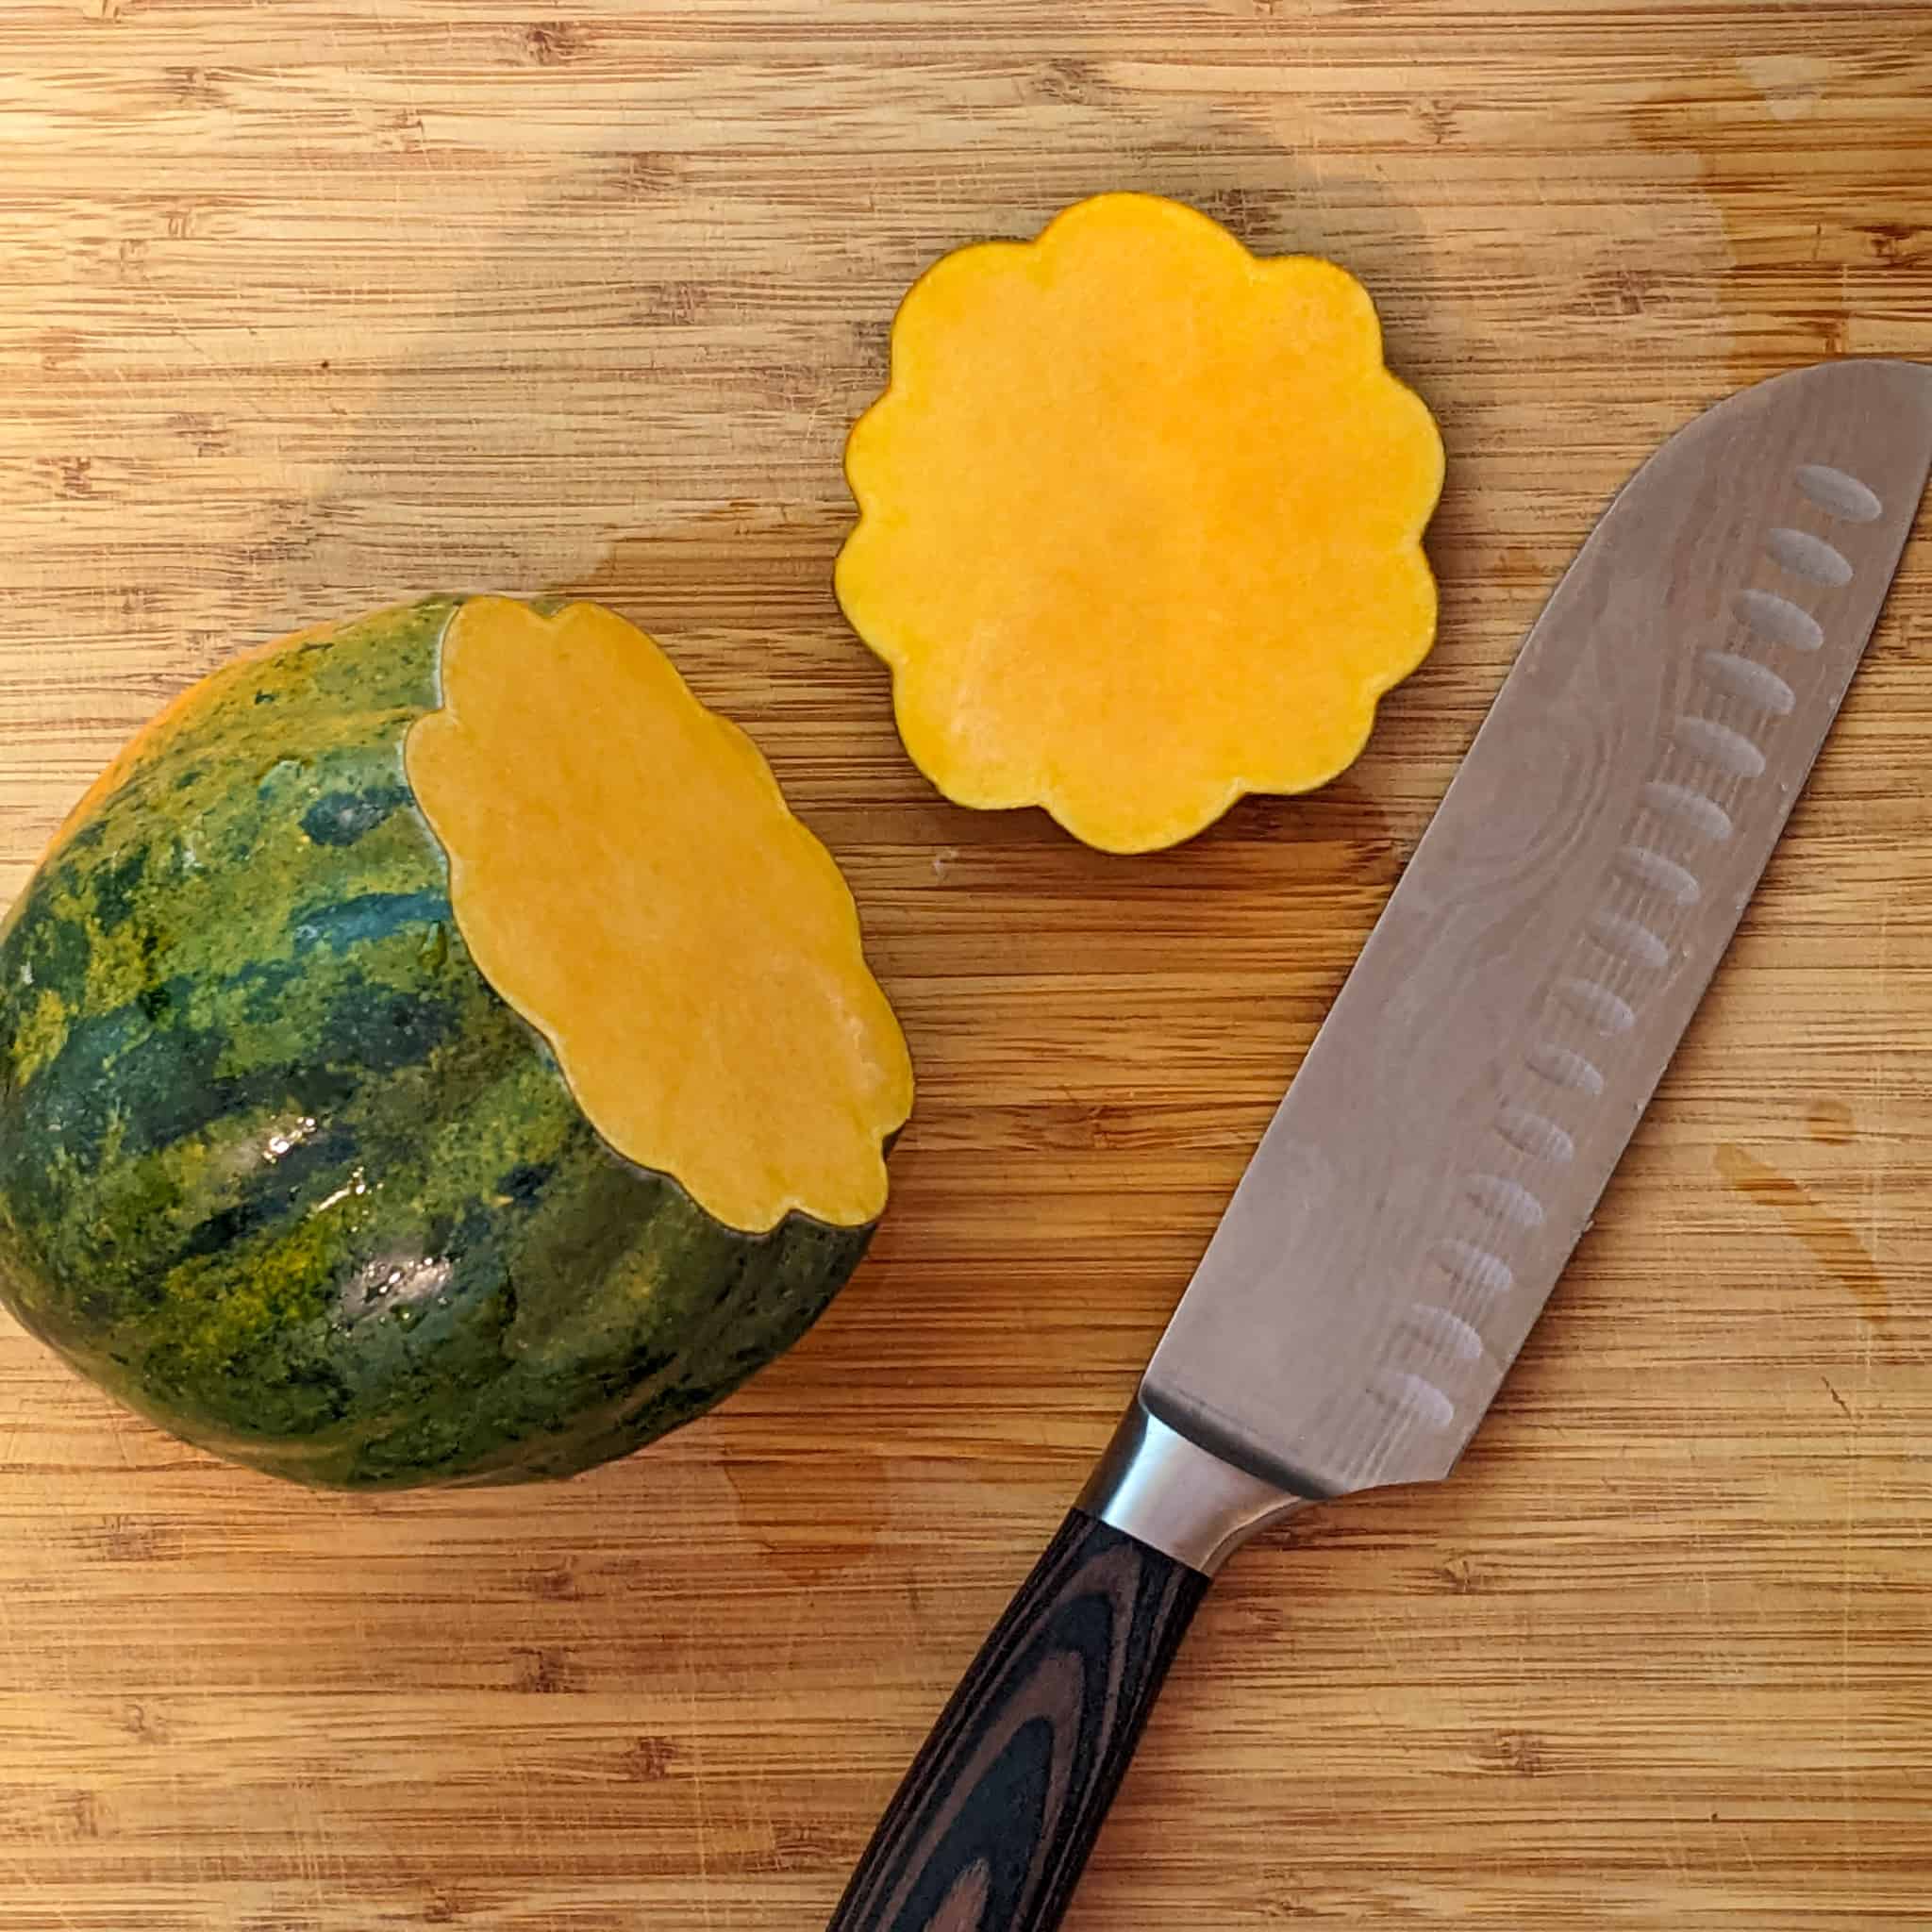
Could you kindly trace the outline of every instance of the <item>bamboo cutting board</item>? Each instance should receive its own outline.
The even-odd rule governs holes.
[[[7,1932],[791,1931],[821,1924],[910,1749],[1084,1474],[1285,1083],[1553,579],[1614,487],[1669,428],[1738,383],[1839,350],[1932,355],[1932,16],[1919,0],[0,0],[0,902],[115,743],[171,692],[243,643],[438,586],[582,591],[661,636],[701,694],[749,726],[849,874],[924,1078],[874,1257],[807,1343],[704,1424],[564,1490],[363,1501],[303,1494],[213,1463],[121,1414],[0,1324],[0,1925]],[[1850,705],[1731,958],[1532,1345],[1454,1483],[1341,1506],[1248,1553],[1210,1598],[1070,1922],[1075,1932],[1450,1925],[1479,1932],[1837,1932],[1932,1922],[1932,540],[1920,536]],[[1191,848],[1146,859],[1089,854],[1033,814],[974,817],[936,799],[896,749],[883,680],[830,597],[843,427],[877,387],[895,297],[935,254],[1112,186],[1191,199],[1262,250],[1333,254],[1376,293],[1394,361],[1443,420],[1452,480],[1432,542],[1444,591],[1441,641],[1345,779],[1306,802],[1248,802]]]

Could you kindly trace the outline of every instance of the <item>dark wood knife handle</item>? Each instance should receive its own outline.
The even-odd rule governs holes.
[[[1075,1508],[1068,1518],[981,1649],[910,1767],[856,1871],[827,1932],[1048,1932],[1059,1923],[1177,1647],[1208,1587],[1208,1577]]]

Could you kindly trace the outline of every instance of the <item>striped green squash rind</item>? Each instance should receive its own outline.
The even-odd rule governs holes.
[[[588,1124],[543,1042],[491,991],[470,958],[450,908],[445,857],[412,802],[402,765],[407,727],[436,702],[437,646],[457,601],[437,598],[241,660],[191,692],[73,823],[0,929],[0,1300],[82,1372],[178,1435],[234,1459],[308,1483],[352,1488],[563,1476],[623,1455],[703,1411],[806,1331],[856,1265],[871,1234],[791,1216],[767,1237],[745,1236],[710,1220],[675,1182],[623,1161]]]

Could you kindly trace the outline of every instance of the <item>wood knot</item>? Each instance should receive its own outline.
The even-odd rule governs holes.
[[[621,157],[621,175],[624,186],[633,195],[654,195],[667,192],[676,188],[683,179],[685,168],[677,156],[658,151],[638,151]]]
[[[510,1652],[515,1663],[511,1688],[522,1692],[547,1695],[578,1690],[581,1686],[581,1674],[572,1660],[562,1652],[538,1647],[516,1647]]]
[[[1198,204],[1204,212],[1251,244],[1272,218],[1273,207],[1270,195],[1266,192],[1244,186],[1229,186],[1211,191],[1199,197]]]
[[[168,1742],[170,1734],[166,1724],[155,1716],[141,1702],[133,1702],[126,1707],[122,1717],[122,1725],[129,1737],[142,1743],[161,1744]]]
[[[854,350],[868,362],[884,363],[888,358],[891,337],[891,323],[884,318],[863,318],[848,323],[848,336]]]
[[[568,24],[534,24],[524,29],[523,42],[526,58],[539,65],[559,65],[576,58],[584,52],[589,41],[581,27]]]
[[[798,1822],[775,1824],[773,1833],[772,1864],[777,1872],[815,1872],[833,1862],[848,1859],[850,1848],[839,1834]]]
[[[1113,91],[1094,64],[1084,59],[1061,58],[1046,61],[1036,75],[1035,88],[1040,96],[1049,101],[1070,105],[1087,105],[1106,97]]]
[[[1545,1741],[1536,1734],[1528,1731],[1506,1731],[1498,1733],[1478,1749],[1477,1761],[1484,1769],[1507,1774],[1526,1777],[1542,1776],[1549,1769]]]
[[[118,1514],[105,1518],[88,1540],[92,1553],[104,1561],[140,1563],[162,1559],[176,1553],[176,1539],[160,1524],[150,1519]]]
[[[639,1736],[622,1756],[622,1776],[633,1782],[656,1782],[667,1779],[679,1755],[675,1742],[669,1738],[645,1734]]]
[[[1584,308],[1592,315],[1633,317],[1642,315],[1664,296],[1663,276],[1656,271],[1627,267],[1591,274],[1585,277],[1581,290]]]
[[[690,326],[698,321],[707,299],[704,284],[691,280],[673,280],[645,286],[640,292],[643,322],[653,325]]]
[[[1890,267],[1908,265],[1932,254],[1932,242],[1926,231],[1912,224],[1902,222],[1882,222],[1870,225],[1867,229],[1876,258]]]
[[[206,68],[192,66],[172,66],[164,69],[163,77],[167,92],[177,101],[187,105],[207,108],[217,107],[223,104],[222,91],[216,78]]]

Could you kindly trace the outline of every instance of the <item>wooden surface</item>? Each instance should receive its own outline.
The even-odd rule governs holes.
[[[591,591],[658,633],[703,694],[746,724],[849,872],[924,1080],[875,1256],[808,1342],[708,1422],[562,1491],[358,1501],[299,1493],[212,1463],[118,1413],[9,1325],[0,1326],[0,1925],[6,1932],[791,1931],[822,1924],[908,1754],[1072,1497],[1265,1120],[1546,589],[1612,488],[1669,427],[1738,382],[1839,349],[1932,355],[1932,18],[1920,0],[0,0],[0,899],[115,743],[167,694],[242,643],[436,585]],[[1077,1932],[1451,1925],[1472,1932],[1820,1932],[1932,1924],[1932,541],[1921,535],[1846,713],[1721,979],[1500,1406],[1452,1484],[1334,1507],[1244,1556],[1207,1602],[1068,1924]],[[1332,253],[1372,285],[1396,362],[1441,415],[1452,482],[1432,542],[1445,590],[1441,642],[1347,778],[1305,803],[1248,803],[1191,849],[1142,860],[1088,854],[1035,815],[975,818],[937,801],[896,750],[882,680],[831,600],[842,427],[876,388],[893,299],[935,254],[1114,185],[1190,197],[1260,247]]]

